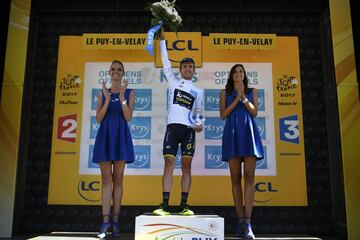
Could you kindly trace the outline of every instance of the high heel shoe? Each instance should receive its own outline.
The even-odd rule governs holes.
[[[112,237],[119,237],[121,236],[119,222],[113,222],[112,225]]]
[[[103,222],[100,228],[99,234],[97,236],[102,239],[103,238],[105,238],[109,229],[111,228],[111,223],[110,221],[108,222]]]
[[[252,228],[250,223],[245,223],[245,230],[244,239],[247,240],[254,240],[255,238],[255,236],[253,232],[252,233]]]
[[[245,218],[242,217],[238,219],[240,220],[236,223],[235,230],[235,234],[238,238],[239,237],[243,239],[244,238],[245,230]]]
[[[241,239],[244,235],[243,227],[243,223],[238,222],[237,224],[236,222],[235,231],[235,236],[237,237],[241,237]]]

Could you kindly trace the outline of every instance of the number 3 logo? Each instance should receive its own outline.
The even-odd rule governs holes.
[[[279,119],[280,135],[280,140],[292,143],[299,144],[299,126],[298,115],[293,115],[291,116],[287,116]]]
[[[73,114],[64,116],[58,118],[57,138],[57,139],[69,142],[75,143],[76,141],[77,118],[77,114]]]

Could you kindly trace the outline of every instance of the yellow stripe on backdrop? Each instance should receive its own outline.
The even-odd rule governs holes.
[[[350,4],[348,0],[330,0],[330,12],[335,66],[337,87],[340,122],[343,168],[345,191],[346,212],[347,220],[348,239],[360,239],[360,194],[359,190],[360,180],[360,156],[359,147],[360,125],[360,107],[357,77],[355,62],[351,17],[350,8]]]
[[[18,154],[18,148],[20,120],[25,67],[28,32],[28,27],[30,8],[30,0],[12,0],[11,4],[7,44],[3,82],[0,115],[0,157],[1,161],[0,168],[0,237],[10,237],[12,233],[12,226],[15,195],[16,173]]]

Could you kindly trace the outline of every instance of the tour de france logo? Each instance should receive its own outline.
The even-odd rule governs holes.
[[[277,83],[277,88],[278,92],[286,92],[290,90],[294,90],[296,89],[298,84],[298,80],[293,76],[289,76],[286,74],[282,76],[283,77],[279,79]]]
[[[70,73],[69,72],[66,76],[61,79],[59,89],[60,87],[60,91],[67,91],[75,89],[80,87],[81,81],[81,79],[79,75],[74,75]]]

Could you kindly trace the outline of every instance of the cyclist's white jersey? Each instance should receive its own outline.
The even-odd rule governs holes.
[[[202,112],[204,106],[203,101],[203,90],[196,87],[191,80],[186,80],[182,78],[178,78],[174,73],[170,62],[168,56],[165,40],[160,40],[160,47],[163,69],[165,75],[168,81],[169,86],[168,93],[168,103],[167,124],[177,123],[189,126],[194,126],[190,114],[191,110],[196,109],[201,109]]]

